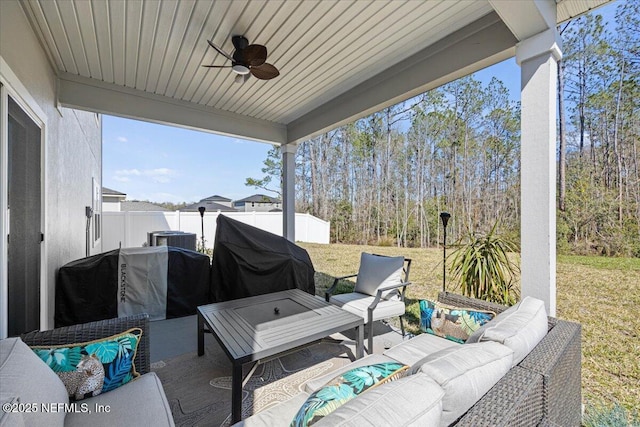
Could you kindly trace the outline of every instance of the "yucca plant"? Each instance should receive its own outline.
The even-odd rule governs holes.
[[[451,255],[452,260],[450,271],[454,278],[459,284],[463,295],[507,305],[514,305],[519,296],[519,291],[516,285],[516,279],[519,268],[517,264],[509,259],[508,253],[517,251],[516,245],[496,234],[497,221],[487,235],[478,235],[470,232],[467,237],[468,242],[456,245],[458,247]]]

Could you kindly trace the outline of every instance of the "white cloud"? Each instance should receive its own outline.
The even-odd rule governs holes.
[[[115,171],[116,176],[136,176],[159,177],[168,177],[176,175],[176,171],[172,169],[166,168],[145,169],[141,170],[136,168],[132,169],[124,169]]]
[[[141,169],[134,168],[132,169],[123,169],[115,171],[113,179],[119,182],[131,182],[131,177],[145,177],[155,183],[164,184],[172,182],[172,178],[177,175],[177,171],[169,168]]]
[[[123,136],[116,137],[117,141],[124,142],[128,142],[128,139],[127,138]]]
[[[115,173],[116,176],[138,176],[143,175],[141,171],[137,169],[130,169],[126,170],[116,170]]]

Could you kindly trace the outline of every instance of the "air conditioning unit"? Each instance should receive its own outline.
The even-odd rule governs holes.
[[[196,243],[197,237],[195,233],[189,233],[178,231],[155,231],[153,232],[148,232],[148,240],[147,242],[149,246],[170,246],[196,251]]]

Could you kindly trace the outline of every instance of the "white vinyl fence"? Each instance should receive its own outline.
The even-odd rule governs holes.
[[[201,218],[199,212],[102,212],[102,252],[124,247],[140,247],[147,242],[147,233],[157,231],[179,231],[196,234],[198,244],[201,244]],[[328,244],[330,233],[330,223],[308,214],[295,213],[295,241]],[[225,216],[275,234],[283,236],[282,212],[223,212]],[[216,219],[220,212],[205,212],[204,219],[204,225],[205,247],[213,248],[216,230]]]

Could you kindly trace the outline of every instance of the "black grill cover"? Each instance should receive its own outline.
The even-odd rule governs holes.
[[[282,237],[229,218],[220,214],[217,219],[217,225],[212,266],[212,298],[217,302],[297,288],[315,295],[314,269],[308,253],[302,248]]]
[[[118,263],[120,250],[118,249],[71,262],[59,269],[56,285],[55,306],[55,327],[65,326],[118,317]],[[197,252],[175,247],[168,247],[167,275],[166,318],[173,318],[196,314],[196,306],[209,303],[210,265],[209,257]]]

